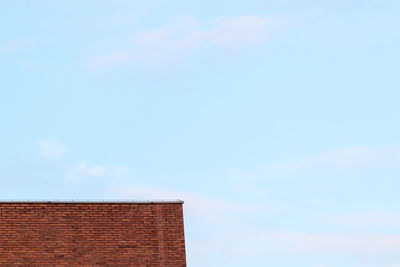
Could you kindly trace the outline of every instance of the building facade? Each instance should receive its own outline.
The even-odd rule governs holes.
[[[69,266],[180,266],[186,266],[185,246],[182,201],[134,202],[60,201],[2,201],[0,205],[0,265]]]

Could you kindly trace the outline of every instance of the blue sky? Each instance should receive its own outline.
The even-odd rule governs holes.
[[[0,161],[0,198],[5,199],[145,199],[178,198],[184,200],[188,266],[203,266],[400,267],[400,197],[398,193],[400,169],[399,85],[400,49],[400,2],[387,0],[301,1],[297,0],[231,1],[127,1],[123,0],[21,1],[0,1],[0,118],[2,131]]]

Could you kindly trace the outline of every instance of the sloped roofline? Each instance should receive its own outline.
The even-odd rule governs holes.
[[[178,199],[156,200],[83,200],[79,199],[75,200],[74,199],[68,200],[4,200],[0,199],[0,203],[6,203],[13,204],[11,203],[22,204],[26,203],[29,204],[183,204],[185,201]]]

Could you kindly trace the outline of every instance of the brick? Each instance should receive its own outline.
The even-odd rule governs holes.
[[[0,202],[0,265],[21,265],[44,266],[48,265],[65,266],[91,266],[106,265],[129,266],[186,266],[185,246],[182,203],[170,203],[166,204],[154,203],[140,203],[130,202],[118,203],[78,202]]]

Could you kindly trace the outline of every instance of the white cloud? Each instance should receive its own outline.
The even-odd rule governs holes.
[[[268,260],[272,262],[281,262],[290,257],[296,258],[300,256],[304,264],[304,259],[320,259],[318,264],[328,264],[328,266],[338,266],[331,263],[336,259],[339,259],[344,257],[353,259],[356,263],[361,264],[356,266],[366,266],[371,267],[386,263],[400,263],[400,257],[398,253],[400,249],[400,236],[396,235],[370,234],[361,235],[336,233],[338,234],[302,232],[271,231],[267,229],[249,229],[242,225],[234,229],[234,233],[225,232],[218,236],[197,240],[194,241],[193,248],[195,251],[196,260],[203,258],[211,258],[217,250],[219,255],[224,255],[218,259],[225,264],[222,266],[227,266],[230,261],[235,262],[238,260],[260,259],[259,265],[265,266],[269,265]],[[227,221],[227,228],[231,222]]]
[[[126,173],[127,173],[127,169],[122,166],[117,166],[95,165],[90,165],[87,161],[83,161],[79,163],[66,169],[67,176],[67,180],[77,180],[91,178],[110,178],[115,179]]]
[[[267,40],[271,33],[276,27],[275,20],[270,18],[256,15],[245,15],[247,16],[229,17],[223,17],[210,21],[204,22],[200,22],[194,19],[187,19],[173,25],[162,27],[145,32],[135,34],[132,40],[132,48],[127,51],[114,52],[110,54],[90,59],[90,65],[96,67],[113,67],[119,64],[124,64],[134,62],[146,64],[153,66],[168,65],[175,63],[187,55],[206,48],[220,48],[224,50],[228,49],[232,51],[249,48],[261,44]]]
[[[267,246],[264,248],[269,249],[274,248],[277,252],[292,253],[332,253],[339,254],[348,253],[366,260],[367,259],[372,259],[376,260],[392,256],[398,256],[398,252],[400,249],[400,235],[368,234],[335,234],[296,232],[272,232],[270,233],[263,233],[253,237],[255,242],[265,242]]]
[[[90,62],[91,65],[102,68],[104,67],[108,68],[123,65],[130,62],[130,61],[134,59],[132,54],[125,52],[114,52],[116,53],[112,53],[105,56],[97,57],[91,59]]]
[[[97,178],[106,178],[115,179],[119,178],[128,173],[128,169],[124,166],[108,165],[90,164],[86,161],[82,161],[78,163],[71,165],[66,165],[62,164],[57,167],[65,174],[66,180],[72,181],[76,181],[84,179]],[[39,141],[39,146],[40,154],[44,157],[53,160],[60,160],[65,156],[66,152],[65,146],[61,142],[54,139],[48,139]]]
[[[251,45],[259,44],[267,40],[272,29],[273,23],[271,19],[259,16],[249,15],[250,16],[236,17],[227,17],[219,19],[216,27],[210,31],[211,40],[213,43],[231,48],[236,48],[245,47]]]
[[[89,166],[86,161],[78,164],[72,168],[72,172],[73,172],[79,175],[92,176],[102,176],[105,174],[106,168],[103,166],[99,165],[95,165]]]
[[[62,143],[58,141],[53,139],[48,139],[50,140],[43,140],[39,141],[39,146],[40,154],[45,157],[49,159],[55,160],[60,159],[65,155],[66,151],[65,147]]]
[[[301,158],[297,160],[279,163],[273,163],[265,165],[265,169],[268,171],[280,171],[284,172],[303,171],[317,169],[321,169],[328,170],[326,169],[361,168],[367,169],[374,168],[400,168],[400,146],[382,146],[380,147],[352,147],[341,149],[330,150],[311,156]]]
[[[389,262],[400,264],[400,236],[395,234],[373,234],[337,233],[289,232],[273,229],[254,227],[245,223],[237,223],[238,218],[233,218],[220,223],[225,225],[225,229],[217,229],[221,232],[216,235],[209,234],[203,238],[197,238],[192,241],[191,245],[192,257],[200,264],[202,259],[211,259],[216,258],[221,262],[220,266],[229,266],[230,262],[242,261],[252,259],[266,260],[259,265],[265,266],[269,265],[268,260],[280,262],[284,260],[288,257],[307,259],[318,258],[318,259],[325,258],[325,262],[319,262],[331,266],[337,265],[330,265],[332,260],[345,257],[349,257],[353,259],[362,266],[375,266]],[[197,266],[207,266],[205,263]],[[217,256],[215,251],[218,251]]]
[[[335,224],[346,227],[350,227],[354,229],[369,229],[369,230],[378,228],[379,229],[384,229],[389,227],[393,227],[398,228],[400,225],[400,213],[391,211],[386,211],[380,210],[378,211],[372,211],[360,213],[360,212],[356,213],[336,215],[325,218],[325,221],[330,224]]]
[[[33,46],[34,42],[32,40],[26,39],[16,39],[12,40],[9,40],[0,42],[0,52],[10,52],[28,48]]]

